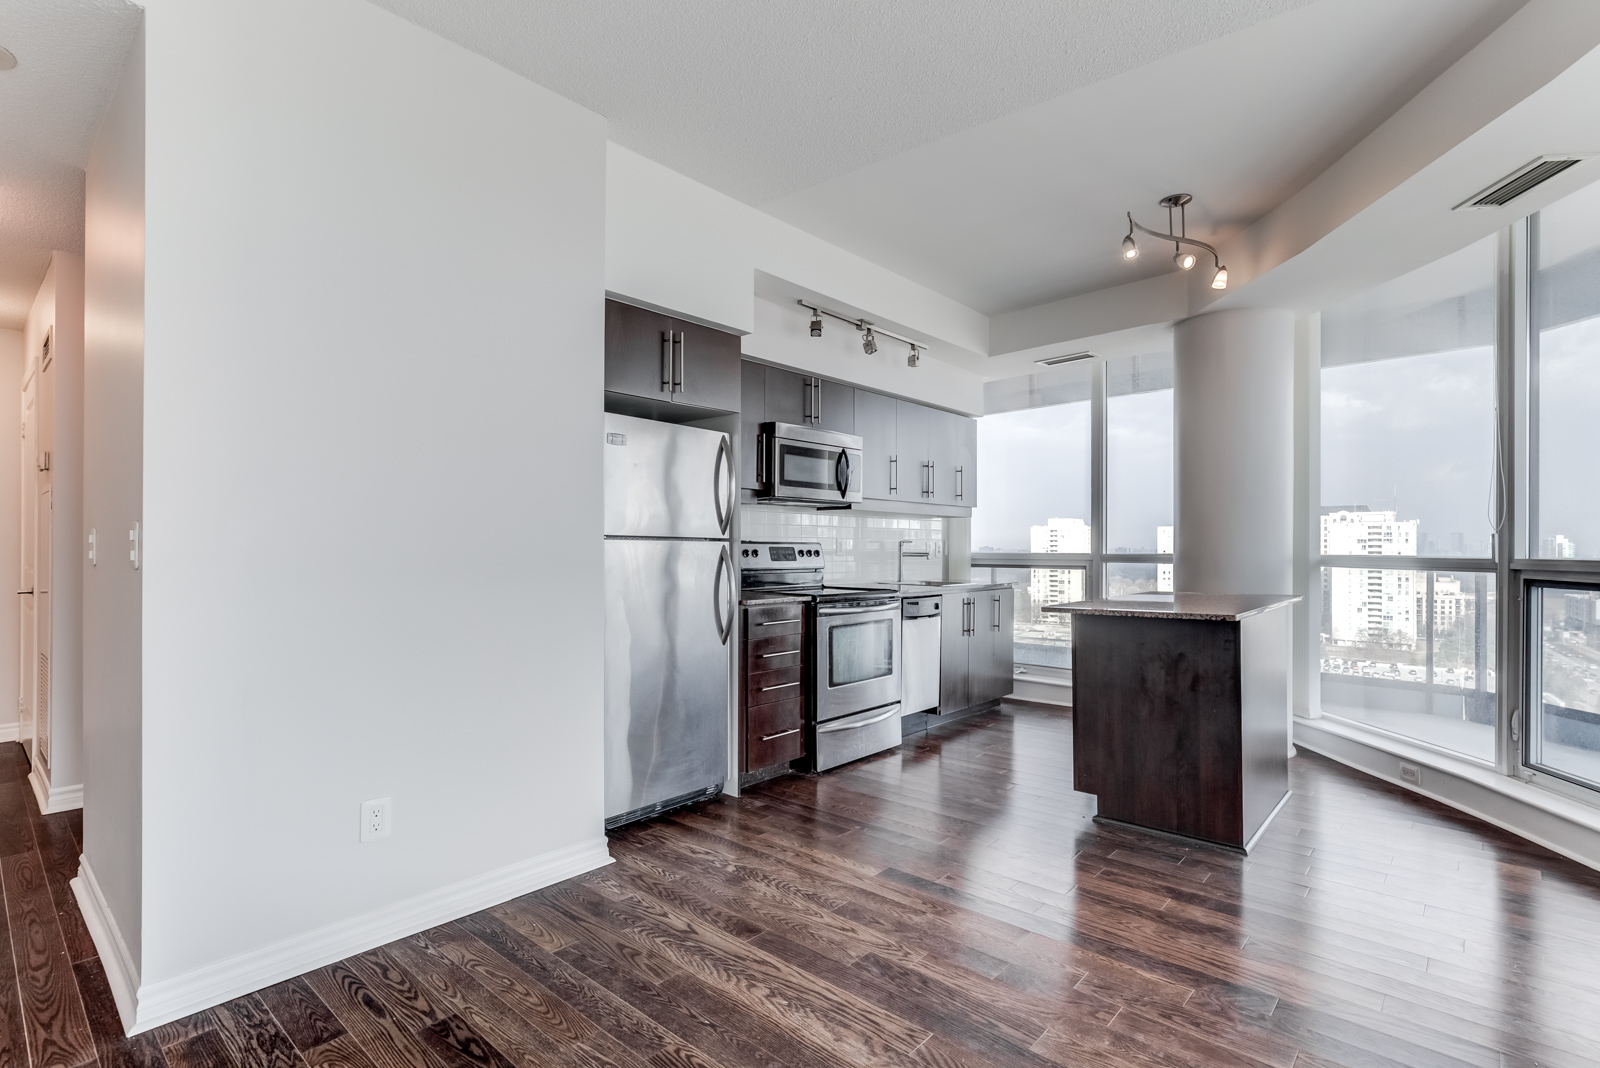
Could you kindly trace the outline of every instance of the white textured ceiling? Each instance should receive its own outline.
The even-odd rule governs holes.
[[[607,117],[612,140],[708,185],[757,206],[880,160],[1299,7],[1310,0],[538,0],[376,0],[379,4]]]
[[[138,21],[139,9],[121,0],[3,0],[0,4],[0,44],[17,56],[16,68],[0,72],[0,328],[20,328],[45,272],[51,250],[83,251],[83,181],[88,152]]]
[[[1003,312],[1171,270],[1170,253],[1154,248],[1131,267],[1116,255],[1128,208],[1153,227],[1166,221],[1153,202],[1168,192],[1193,192],[1190,234],[1223,238],[1267,213],[1317,174],[1514,12],[1525,0],[609,0],[376,0],[380,4],[604,115],[613,140],[988,314]]]
[[[1167,217],[1156,202],[1167,193],[1188,192],[1197,198],[1188,213],[1188,234],[1216,242],[1261,217],[1330,165],[1514,12],[1524,0],[1324,0],[764,204],[765,210],[987,314],[1004,312],[1173,270],[1172,248],[1140,236],[1142,256],[1131,265],[1119,257],[1127,210],[1146,226],[1165,230]]]

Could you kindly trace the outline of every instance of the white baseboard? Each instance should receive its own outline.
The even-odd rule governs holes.
[[[611,863],[606,839],[601,837],[466,880],[343,922],[333,924],[160,981],[139,986],[131,1012],[117,999],[126,1031],[130,1036],[373,948],[447,922]],[[116,946],[102,943],[102,936],[92,924],[89,929],[104,959]],[[115,925],[101,924],[109,944],[114,935]]]
[[[1070,707],[1072,703],[1072,690],[1070,682],[1041,676],[1026,677],[1017,675],[1013,680],[1013,690],[1011,696],[1017,699],[1038,703]]]
[[[7,742],[16,742],[20,741],[20,723],[15,722],[7,724],[0,724],[0,743]]]
[[[1591,868],[1600,869],[1600,810],[1470,762],[1455,760],[1419,746],[1411,746],[1399,739],[1375,739],[1358,727],[1324,717],[1309,719],[1294,719],[1294,742],[1299,746],[1456,809]],[[1420,785],[1403,780],[1399,770],[1402,761],[1422,769]]]
[[[131,1034],[135,1022],[140,973],[86,858],[80,857],[79,875],[69,882],[108,979],[124,1030]]]
[[[28,777],[34,791],[41,813],[47,814],[83,808],[83,784],[60,787],[46,784],[36,765],[30,772]]]

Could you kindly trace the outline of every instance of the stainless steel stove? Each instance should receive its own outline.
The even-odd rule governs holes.
[[[864,586],[831,586],[824,581],[825,559],[819,542],[741,542],[737,557],[741,570],[741,586],[747,595],[754,591],[779,592],[807,597],[806,655],[810,688],[806,711],[813,770],[822,771],[901,743],[900,713],[901,605],[897,590]]]

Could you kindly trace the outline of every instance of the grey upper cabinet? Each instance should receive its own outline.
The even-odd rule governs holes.
[[[863,439],[863,497],[872,500],[970,508],[976,505],[976,421],[968,417],[792,370],[744,361],[742,373],[741,423],[742,435],[741,488],[756,490],[755,463],[758,427],[761,422],[781,422],[858,435]]]
[[[606,338],[605,391],[651,401],[725,411],[738,411],[741,400],[740,365],[740,342],[738,336],[609,299],[606,303]]]
[[[933,503],[971,507],[976,504],[976,421],[966,416],[935,409],[925,409],[929,426],[928,445],[930,499]]]
[[[767,368],[763,365],[748,361],[742,361],[741,372],[740,469],[740,489],[758,490],[756,476],[756,454],[759,425],[763,418],[765,401],[764,394]]]
[[[827,379],[818,379],[813,416],[815,426],[823,430],[852,434],[857,434],[855,408],[857,391],[855,387]]]
[[[863,483],[863,496],[868,499],[885,500],[900,500],[895,457],[897,430],[897,400],[865,389],[857,389],[855,399],[855,433],[863,439],[863,461],[865,468]]]

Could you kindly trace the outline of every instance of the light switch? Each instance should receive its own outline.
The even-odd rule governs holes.
[[[133,569],[138,570],[140,566],[140,524],[135,522],[129,532],[129,540],[130,544],[129,557]]]

